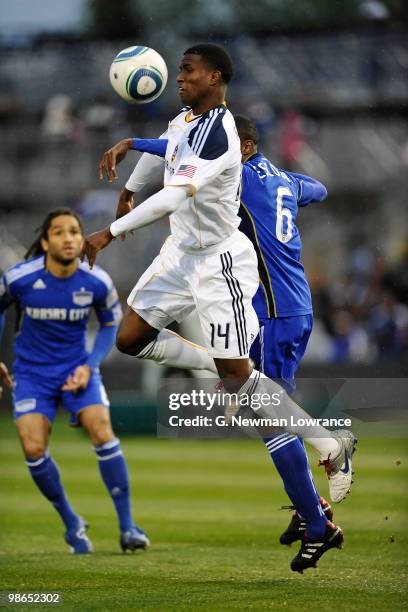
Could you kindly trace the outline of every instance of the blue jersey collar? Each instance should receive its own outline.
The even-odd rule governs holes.
[[[263,157],[263,156],[260,152],[256,152],[250,157],[243,163],[252,162],[258,159],[258,158],[262,159]]]

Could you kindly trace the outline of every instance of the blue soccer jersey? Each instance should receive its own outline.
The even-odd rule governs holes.
[[[301,241],[296,221],[299,206],[305,206],[311,202],[323,200],[327,194],[325,187],[317,181],[309,177],[280,170],[261,154],[257,153],[243,164],[241,204],[240,213],[242,220],[240,228],[252,241],[257,253],[260,284],[253,303],[259,318],[283,317],[312,314],[312,304],[310,290],[300,258],[301,254]]]
[[[75,272],[68,278],[57,277],[48,272],[45,266],[45,259],[43,255],[18,264],[7,270],[0,281],[0,316],[13,301],[17,304],[22,313],[22,323],[14,344],[16,359],[14,366],[15,373],[28,373],[44,375],[45,370],[48,377],[57,378],[71,372],[76,365],[87,363],[89,355],[86,349],[86,330],[91,309],[94,308],[101,326],[117,325],[121,317],[121,309],[116,289],[109,275],[97,265],[90,271],[88,264],[80,264]]]

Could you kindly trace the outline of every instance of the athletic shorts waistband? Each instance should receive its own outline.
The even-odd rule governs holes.
[[[190,248],[183,246],[182,247],[174,236],[170,236],[170,243],[180,250],[189,255],[201,257],[225,252],[238,240],[245,239],[243,240],[248,241],[248,238],[241,232],[237,229],[227,238],[213,245],[201,248]]]

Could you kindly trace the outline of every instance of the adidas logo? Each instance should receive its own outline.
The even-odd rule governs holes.
[[[35,289],[45,289],[46,287],[45,283],[44,282],[40,277],[33,285],[32,287]]]

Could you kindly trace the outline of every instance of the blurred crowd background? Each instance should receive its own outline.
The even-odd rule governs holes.
[[[103,227],[112,219],[119,191],[139,156],[133,152],[119,168],[120,179],[113,184],[98,182],[98,162],[104,150],[125,136],[156,137],[165,130],[167,122],[180,108],[175,81],[179,59],[190,43],[211,40],[228,46],[237,71],[227,94],[230,111],[247,115],[256,121],[262,137],[261,149],[277,166],[315,176],[328,186],[329,198],[324,202],[299,211],[298,222],[303,237],[303,261],[314,294],[315,326],[302,370],[309,375],[403,376],[407,374],[408,330],[408,3],[403,0],[258,0],[253,3],[236,0],[64,0],[63,4],[44,0],[2,0],[0,87],[0,269],[5,269],[22,258],[45,214],[53,207],[69,205],[83,215],[87,232]],[[118,51],[135,43],[153,47],[163,55],[169,67],[169,85],[160,99],[147,106],[126,105],[111,89],[108,77],[109,65]],[[123,301],[146,266],[152,261],[168,231],[168,221],[162,221],[111,247],[99,260],[114,278]],[[140,379],[140,365],[114,351],[108,361],[107,373],[131,371],[135,386]],[[2,360],[11,360],[12,318],[10,314]]]

